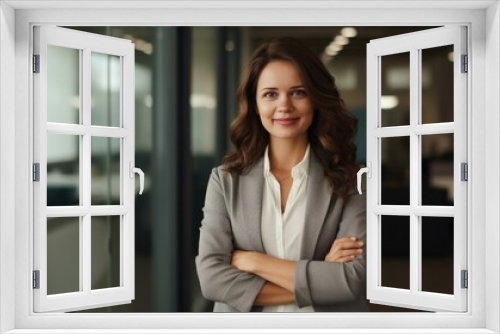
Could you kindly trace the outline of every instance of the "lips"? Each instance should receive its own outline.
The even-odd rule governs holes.
[[[284,118],[282,119],[275,119],[274,122],[279,124],[282,125],[286,126],[287,125],[291,125],[295,123],[300,119],[298,118]]]

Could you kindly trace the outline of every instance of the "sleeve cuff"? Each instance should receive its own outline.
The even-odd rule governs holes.
[[[300,260],[296,262],[296,266],[294,280],[294,293],[296,302],[299,308],[313,305],[307,274],[308,267],[310,260]]]
[[[245,290],[243,296],[238,300],[240,301],[236,307],[240,312],[251,312],[256,298],[262,289],[266,281],[259,276],[255,276],[251,282]]]

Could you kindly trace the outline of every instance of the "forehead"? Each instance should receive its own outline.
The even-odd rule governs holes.
[[[288,61],[280,60],[276,60],[270,62],[265,66],[261,72],[259,77],[257,86],[265,88],[269,85],[269,87],[274,88],[279,88],[276,86],[288,85],[293,86],[297,85],[302,84],[300,73],[298,67],[294,64]]]

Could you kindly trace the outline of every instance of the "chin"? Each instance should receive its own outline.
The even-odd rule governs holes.
[[[286,139],[295,140],[300,138],[303,137],[303,134],[293,133],[273,133],[275,134],[270,134],[272,138],[273,137],[281,139]]]

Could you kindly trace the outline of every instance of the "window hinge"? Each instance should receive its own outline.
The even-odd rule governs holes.
[[[40,181],[40,164],[38,163],[34,163],[33,166],[33,181],[38,182]]]
[[[40,289],[40,271],[38,270],[34,270],[33,273],[33,289]]]
[[[33,56],[33,73],[40,73],[40,55],[36,54],[34,55]]]
[[[468,56],[466,55],[461,55],[461,73],[468,73]]]
[[[463,289],[467,289],[468,287],[468,271],[466,270],[461,270],[461,288]]]
[[[466,163],[461,163],[461,181],[468,181],[468,164]]]

